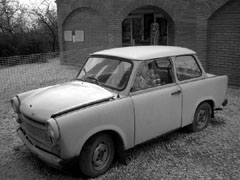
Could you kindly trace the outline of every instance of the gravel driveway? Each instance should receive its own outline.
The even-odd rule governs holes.
[[[127,165],[122,165],[117,162],[113,164],[112,168],[105,174],[95,179],[223,179],[240,180],[240,89],[232,88],[228,88],[228,94],[229,104],[224,111],[217,112],[215,119],[213,119],[208,128],[201,132],[195,133],[190,133],[183,129],[174,132],[154,140],[150,142],[136,147],[126,152],[127,158]],[[26,180],[31,179],[36,179],[40,180],[49,179],[56,179],[60,180],[73,179],[81,179],[84,177],[72,171],[64,172],[51,168],[43,163],[30,153],[28,149],[21,142],[16,133],[17,124],[14,120],[16,116],[10,108],[9,100],[12,95],[18,93],[20,89],[14,89],[8,93],[1,94],[0,111],[0,179],[5,180],[22,179]],[[24,88],[23,90],[32,88],[32,85]],[[42,86],[46,85],[42,82]]]

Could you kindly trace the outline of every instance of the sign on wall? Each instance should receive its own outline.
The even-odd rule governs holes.
[[[72,31],[64,31],[64,41],[72,41]]]
[[[80,30],[76,30],[75,33],[75,37],[76,41],[80,42],[84,42],[84,31]]]
[[[64,31],[64,41],[79,42],[84,42],[84,31],[82,30],[76,30],[74,31]]]

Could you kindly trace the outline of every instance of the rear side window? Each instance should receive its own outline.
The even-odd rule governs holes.
[[[175,64],[177,77],[179,81],[182,81],[191,79],[196,78],[201,76],[202,74],[201,70],[194,57],[192,56],[179,56],[175,58]]]

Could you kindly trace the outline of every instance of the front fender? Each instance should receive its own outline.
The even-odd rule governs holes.
[[[111,124],[106,124],[108,125],[103,125],[99,127],[96,127],[90,130],[86,133],[84,137],[81,138],[77,144],[79,145],[77,145],[77,149],[76,151],[80,153],[82,148],[89,138],[95,135],[96,134],[107,131],[111,131],[117,133],[122,140],[123,142],[124,148],[125,150],[128,143],[126,136],[123,130],[119,127]]]
[[[60,135],[61,159],[67,159],[78,156],[85,142],[92,136],[97,133],[108,130],[111,130],[119,134],[123,141],[125,150],[134,146],[134,113],[133,104],[131,98],[125,97],[95,105],[74,111],[62,116],[56,117],[57,122],[59,127]]]

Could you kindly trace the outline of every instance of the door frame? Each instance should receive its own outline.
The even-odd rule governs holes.
[[[126,43],[121,45],[126,46],[134,46],[136,45],[134,40],[133,37],[133,18],[140,18],[141,20],[141,30],[142,32],[144,31],[144,14],[140,14],[142,15],[129,15],[123,20],[130,19],[130,43],[128,44]],[[157,21],[157,18],[163,18],[167,20],[167,38],[166,36],[167,40],[167,44],[166,45],[170,44],[169,43],[169,24],[168,20],[164,15],[160,14],[154,14],[154,23],[158,22]],[[142,34],[142,35],[141,39],[144,40],[144,34],[143,32]],[[123,36],[123,31],[122,34]]]
[[[133,18],[141,18],[141,29],[143,32],[143,28],[144,22],[143,15],[130,15],[128,16],[123,20],[130,19],[130,44],[122,44],[125,46],[135,46],[135,43],[133,39]],[[144,38],[143,35],[143,33],[141,38],[143,39]]]
[[[157,23],[157,18],[165,18],[167,21],[167,46],[169,44],[168,39],[169,41],[169,24],[168,20],[164,15],[160,14],[154,14],[154,23]]]

